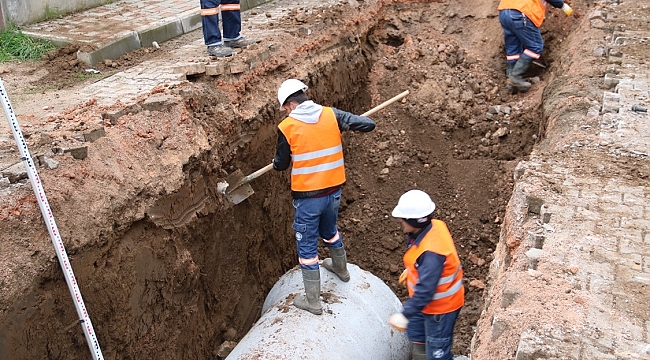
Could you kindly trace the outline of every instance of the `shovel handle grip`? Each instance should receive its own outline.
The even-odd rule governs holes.
[[[244,177],[240,183],[240,184],[244,184],[247,183],[261,175],[267,172],[273,168],[273,163],[270,164]]]
[[[386,101],[381,104],[362,114],[360,115],[363,116],[368,116],[380,110],[398,100],[404,97],[409,94],[409,90],[407,90],[403,92]]]

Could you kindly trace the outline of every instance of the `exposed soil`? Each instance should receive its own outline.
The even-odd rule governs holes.
[[[345,134],[347,176],[340,213],[340,226],[350,261],[382,278],[402,300],[408,295],[396,282],[403,268],[404,236],[390,213],[400,195],[413,187],[427,191],[437,205],[436,216],[447,223],[456,242],[466,274],[466,304],[455,328],[454,353],[467,354],[484,302],[483,293],[506,206],[512,190],[512,173],[518,161],[526,157],[543,134],[540,106],[547,73],[534,68],[540,81],[528,94],[509,95],[505,88],[502,35],[496,15],[496,1],[460,1],[450,2],[405,2],[383,7],[370,4],[366,13],[342,3],[316,16],[302,13],[283,19],[282,26],[306,26],[331,20],[330,28],[314,32],[311,38],[285,37],[272,59],[253,73],[219,78],[199,77],[181,87],[158,89],[171,98],[165,109],[128,111],[113,124],[105,122],[107,136],[92,143],[88,158],[81,161],[61,155],[59,169],[39,171],[107,358],[205,358],[225,355],[217,345],[242,338],[255,321],[265,295],[280,275],[297,263],[291,228],[292,215],[287,174],[270,174],[252,185],[257,193],[240,205],[231,206],[214,191],[216,182],[239,167],[245,174],[264,166],[273,155],[276,125],[281,118],[273,99],[278,84],[287,77],[299,77],[310,84],[308,94],[318,103],[360,113],[405,90],[412,91],[406,99],[373,116],[379,126],[370,134]],[[0,309],[0,355],[13,354],[13,358],[87,359],[85,344],[60,271],[31,189],[19,182],[3,195],[0,211],[3,251]],[[78,81],[85,69],[75,62],[75,46],[69,46],[37,64],[0,64],[0,73],[9,89],[40,88],[24,100],[45,105],[58,90],[77,89],[95,78]],[[96,124],[98,115],[118,109],[97,106],[91,99],[83,104],[72,104],[63,117],[49,122],[27,117],[23,119],[32,154],[41,154]],[[553,51],[574,23],[551,10],[544,26],[547,65],[552,68]],[[165,54],[161,50],[142,50],[96,67],[105,75]],[[182,46],[183,39],[177,39],[162,47]],[[15,108],[24,108],[19,98],[12,98]],[[2,143],[2,150],[8,152],[12,144]],[[349,42],[351,32],[359,42]],[[294,54],[289,62],[282,54]]]

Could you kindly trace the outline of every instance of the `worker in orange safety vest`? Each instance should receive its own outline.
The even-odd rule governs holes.
[[[506,68],[507,84],[512,93],[528,91],[531,86],[530,82],[525,81],[522,77],[533,61],[540,58],[543,48],[543,40],[539,29],[545,18],[547,3],[557,8],[561,8],[567,16],[573,15],[573,9],[567,4],[561,0],[501,0],[498,6],[500,23],[504,32],[504,38],[507,64]]]
[[[392,213],[393,217],[398,218],[407,237],[407,249],[403,259],[406,270],[400,275],[400,283],[407,286],[409,298],[403,305],[403,312],[390,315],[389,324],[398,330],[407,332],[407,336],[413,345],[412,354],[414,360],[450,360],[454,357],[451,352],[453,337],[453,329],[457,318],[464,303],[463,271],[457,251],[448,229],[443,221],[434,219],[435,204],[426,192],[418,190],[411,190],[402,195]]]
[[[349,130],[364,132],[372,131],[376,124],[368,117],[355,115],[335,108],[322,106],[309,100],[305,92],[308,88],[303,82],[296,79],[288,79],[282,83],[278,91],[278,100],[282,109],[287,112],[287,117],[279,124],[277,148],[273,163],[274,170],[284,171],[292,164],[291,177],[291,186],[294,210],[294,221],[292,226],[295,232],[299,264],[302,271],[305,294],[294,298],[294,306],[317,315],[322,314],[322,306],[320,302],[320,276],[318,250],[319,235],[329,249],[331,257],[323,260],[322,264],[324,268],[336,274],[341,281],[347,282],[351,278],[347,268],[347,259],[342,237],[336,226],[341,197],[341,186],[346,182],[342,141],[342,132]]]

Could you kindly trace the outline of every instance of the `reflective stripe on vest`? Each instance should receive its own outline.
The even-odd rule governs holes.
[[[280,123],[279,128],[286,138],[291,150],[292,157],[291,190],[300,192],[319,190],[343,184],[345,180],[344,162],[341,135],[335,115],[331,108],[324,107],[317,123],[307,123],[288,117]]]
[[[463,285],[462,276],[459,280],[446,291],[442,292],[436,292],[432,298],[434,300],[442,299],[442,298],[450,296],[454,294],[460,290]],[[456,277],[463,266],[459,266],[457,271],[452,275],[445,277],[441,277],[436,286],[438,286],[452,282]],[[415,292],[415,284],[408,284],[409,291]],[[416,282],[419,283],[419,278]]]
[[[345,160],[341,159],[334,162],[308,167],[301,168],[297,169],[292,167],[292,175],[298,175],[311,174],[325,171],[335,169],[344,165],[344,161]]]
[[[319,150],[303,154],[297,155],[292,155],[293,161],[300,161],[316,159],[317,158],[335,154],[342,151],[342,145],[337,145],[337,146],[322,150]]]
[[[498,10],[502,10],[511,9],[518,10],[531,20],[537,27],[541,26],[545,18],[545,14],[547,5],[547,2],[543,0],[501,0],[498,7]]]
[[[443,292],[436,292],[433,297],[434,300],[441,299],[452,295],[459,291],[463,285],[462,277],[460,277],[455,284],[450,287],[447,291]],[[456,277],[461,270],[463,266],[459,266],[457,270],[454,274],[447,277],[441,278],[439,282],[438,281],[438,286],[452,282]]]
[[[437,220],[432,220],[432,226],[420,241],[418,245],[412,245],[406,252],[404,256],[404,264],[407,270],[407,285],[410,298],[415,294],[416,286],[420,281],[418,271],[415,265],[417,260],[424,252],[429,251],[446,257],[441,276],[438,281],[436,290],[432,297],[431,302],[424,307],[422,312],[426,314],[443,314],[455,311],[464,305],[464,288],[462,280],[463,274],[462,267],[454,243],[444,222]]]

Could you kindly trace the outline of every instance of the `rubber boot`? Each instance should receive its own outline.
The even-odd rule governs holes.
[[[417,343],[413,343],[412,352],[412,360],[425,360],[427,359],[426,352],[426,345],[424,344]]]
[[[511,62],[507,62],[506,73],[506,78],[508,78],[512,72],[513,69],[515,65],[515,62],[513,61],[509,61]],[[511,86],[512,85],[507,84],[506,87],[508,93],[513,94],[515,94],[519,91]]]
[[[341,281],[346,282],[350,281],[350,275],[347,269],[347,260],[346,253],[344,247],[338,248],[329,248],[330,252],[331,258],[327,258],[322,261],[322,266],[329,271],[334,273],[338,276]]]
[[[523,92],[528,91],[531,86],[531,83],[524,80],[522,77],[532,62],[532,58],[525,57],[521,56],[517,61],[511,73],[508,77],[507,84],[511,86],[518,91]]]
[[[320,270],[312,270],[302,269],[302,276],[306,295],[299,295],[294,300],[294,304],[297,308],[311,312],[313,314],[318,315],[322,314],[322,307],[320,301]]]

